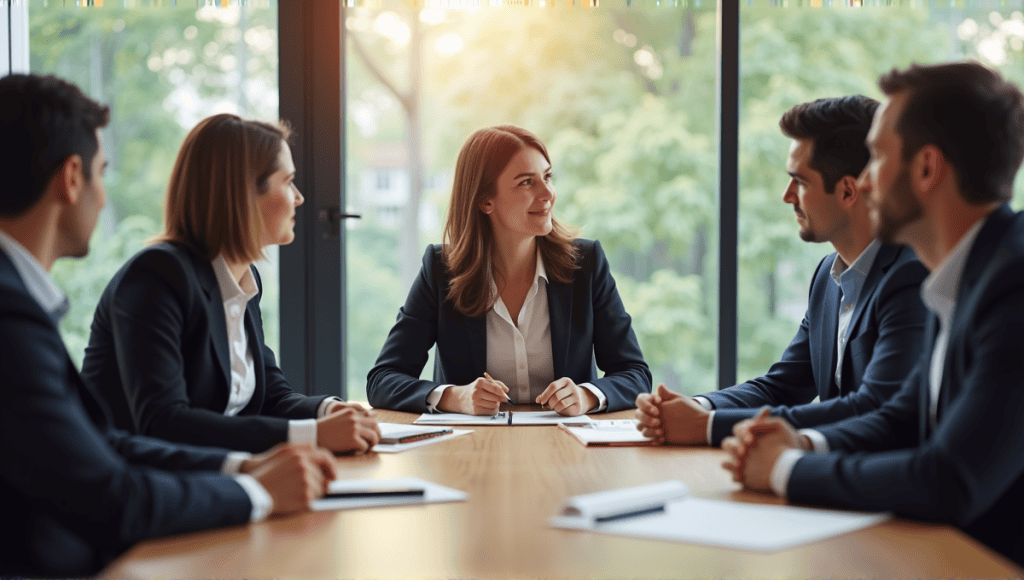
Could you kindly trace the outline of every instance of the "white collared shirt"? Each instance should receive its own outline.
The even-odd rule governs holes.
[[[847,266],[841,257],[837,254],[832,266],[830,273],[832,279],[840,289],[841,303],[840,301],[837,334],[837,355],[834,376],[837,386],[841,389],[842,385],[841,380],[843,362],[854,310],[867,277],[872,267],[881,245],[878,240],[873,240],[860,254],[851,265]]]
[[[558,377],[554,376],[550,313],[547,294],[548,279],[541,255],[538,250],[534,280],[518,315],[518,325],[514,324],[507,307],[498,293],[493,277],[489,278],[491,296],[497,296],[494,306],[486,314],[486,365],[489,375],[509,387],[509,397],[517,404],[530,404]],[[585,412],[598,412],[607,408],[607,397],[595,386],[589,383],[583,383],[579,385],[594,394],[598,401],[597,407]],[[441,385],[428,395],[427,402],[430,411],[435,412],[443,391],[454,385]]]
[[[224,307],[230,359],[231,383],[228,404],[224,412],[226,416],[234,416],[247,406],[255,392],[255,373],[253,356],[245,328],[245,313],[248,302],[259,293],[251,268],[246,269],[240,281],[236,281],[223,256],[219,255],[211,262],[219,287]],[[301,419],[288,421],[288,443],[317,443],[316,419]],[[318,417],[323,415],[328,402],[335,399],[330,398],[324,400],[318,408]]]
[[[68,309],[68,299],[65,293],[57,286],[38,260],[19,243],[4,232],[0,230],[0,248],[11,260],[15,268],[31,295],[45,312],[58,324]],[[273,499],[258,481],[246,474],[239,473],[242,462],[252,454],[241,452],[229,452],[221,467],[221,472],[233,476],[249,497],[251,505],[250,521],[255,522],[261,521],[269,515],[273,507]]]
[[[964,235],[942,262],[923,282],[921,288],[922,302],[940,318],[940,329],[934,345],[929,372],[929,416],[931,427],[935,427],[938,400],[951,320],[956,304],[956,299],[966,262],[978,233],[988,218],[977,221]],[[771,487],[776,494],[784,496],[788,487],[788,481],[797,462],[804,454],[802,450],[787,449],[778,458],[770,476]],[[815,452],[822,453],[830,451],[827,441],[821,433],[812,429],[799,431],[811,439]]]

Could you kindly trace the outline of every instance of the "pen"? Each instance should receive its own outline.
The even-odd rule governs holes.
[[[595,516],[594,521],[597,523],[602,523],[643,515],[665,511],[665,504],[661,504],[650,507],[641,508],[636,510],[607,515]]]
[[[488,373],[489,372],[484,371],[483,376],[489,381],[497,383]],[[506,399],[507,403],[511,404],[515,404],[513,400],[507,395],[506,394]]]
[[[416,496],[423,496],[425,491],[423,488],[411,488],[407,489],[396,489],[366,490],[352,491],[329,493],[324,495],[323,499],[346,499],[376,497],[393,497]]]

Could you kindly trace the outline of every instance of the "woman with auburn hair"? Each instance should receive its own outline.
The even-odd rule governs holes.
[[[466,141],[458,157],[443,244],[428,246],[420,272],[368,378],[367,393],[372,406],[419,413],[439,411],[481,415],[495,413],[502,402],[542,404],[565,416],[632,408],[638,394],[651,391],[651,377],[610,273],[608,262],[598,242],[575,238],[575,231],[553,219],[556,198],[549,155],[543,143],[531,133],[516,126],[504,125],[478,130]],[[433,345],[437,347],[433,382],[418,379]],[[598,378],[594,361],[606,374]]]
[[[282,442],[314,444],[336,452],[365,452],[379,441],[380,431],[372,414],[358,405],[327,396],[309,397],[293,392],[264,340],[260,308],[261,280],[253,262],[263,257],[263,247],[293,242],[295,208],[304,202],[294,183],[295,170],[285,125],[248,120],[227,113],[205,118],[187,135],[179,152],[167,190],[164,233],[150,246],[132,257],[111,280],[97,305],[81,376],[105,397],[111,408],[116,428],[171,441],[259,452]]]

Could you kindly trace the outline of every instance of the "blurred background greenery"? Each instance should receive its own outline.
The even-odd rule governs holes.
[[[534,131],[547,143],[553,158],[560,220],[581,227],[584,237],[601,239],[655,380],[690,395],[716,388],[717,252],[716,24],[714,2],[602,1],[598,7],[580,7],[570,0],[460,9],[422,8],[407,2],[373,0],[347,9],[346,185],[348,209],[364,218],[347,222],[348,327],[345,349],[349,398],[364,398],[365,378],[406,295],[426,244],[440,242],[455,157],[464,139],[477,127],[512,122]],[[106,181],[108,200],[87,259],[61,262],[53,271],[74,305],[61,330],[75,359],[81,361],[97,299],[114,271],[160,229],[164,189],[178,147],[189,127],[217,111],[271,120],[278,117],[276,2],[228,2],[177,7],[158,2],[108,2],[100,8],[33,0],[29,4],[31,69],[62,75],[113,108],[113,121],[103,134],[111,164]],[[739,276],[739,379],[761,375],[789,343],[805,310],[809,275],[831,247],[800,242],[790,207],[781,201],[789,141],[778,132],[777,119],[792,105],[819,97],[861,93],[878,98],[877,75],[895,66],[975,57],[1017,80],[1023,79],[1024,19],[1018,2],[997,2],[997,8],[900,1],[885,7],[848,7],[858,1],[794,0],[744,3],[741,13]],[[263,316],[272,349],[279,343],[277,253],[258,265],[264,281]]]

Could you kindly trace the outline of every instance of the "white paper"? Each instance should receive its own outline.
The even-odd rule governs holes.
[[[688,493],[687,485],[678,480],[671,480],[662,482],[646,485],[570,497],[563,505],[562,514],[566,516],[578,516],[586,520],[591,520],[596,517],[609,516],[666,504],[670,501],[687,497]]]
[[[453,429],[452,433],[407,443],[389,444],[377,444],[371,450],[380,453],[396,453],[407,450],[444,441],[473,432],[471,429]]]
[[[423,414],[415,420],[413,424],[432,425],[509,425],[509,414],[511,414],[511,425],[554,425],[560,423],[582,423],[593,422],[592,418],[585,416],[565,417],[554,411],[526,412],[514,411],[506,412],[502,411],[493,416],[483,416],[453,413]]]
[[[384,506],[466,501],[468,493],[439,485],[419,478],[400,478],[387,480],[334,480],[329,487],[329,491],[333,493],[352,491],[371,490],[384,487],[388,488],[399,487],[422,488],[425,492],[423,496],[403,496],[385,497],[322,499],[310,503],[311,511],[338,510]]]
[[[575,421],[564,424],[565,429],[572,430],[572,434],[585,443],[635,443],[652,442],[652,438],[645,437],[636,427],[638,421],[634,419],[621,419],[617,420],[601,420],[586,422],[576,427],[570,423],[580,423]]]
[[[887,513],[872,513],[825,510],[789,506],[767,505],[711,500],[690,497],[671,501],[666,504],[665,511],[597,524],[592,518],[581,516],[558,516],[549,521],[551,527],[591,531],[606,534],[675,541],[754,551],[777,551],[839,535],[881,523],[892,516]]]

